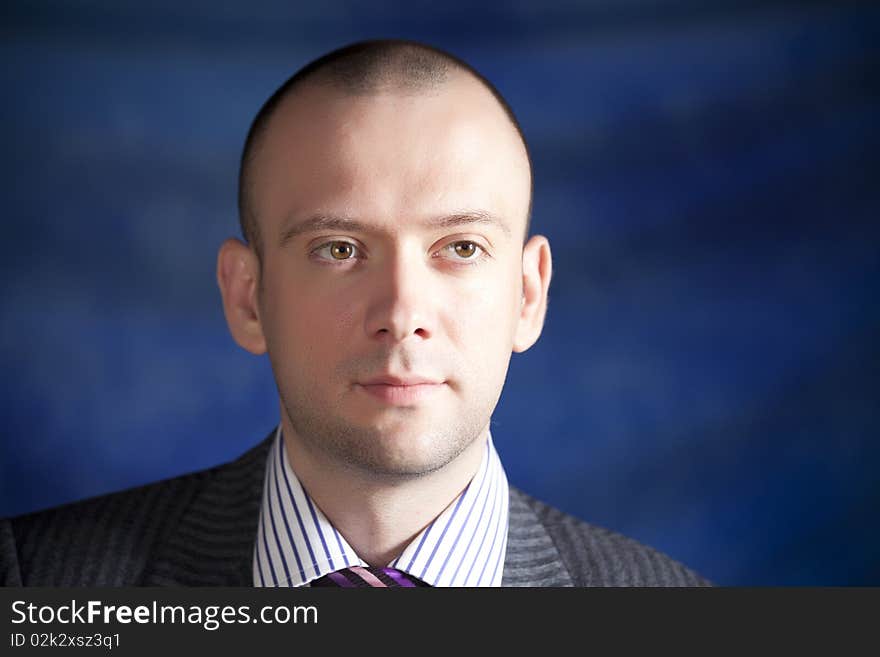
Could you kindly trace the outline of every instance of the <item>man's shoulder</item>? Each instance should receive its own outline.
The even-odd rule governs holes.
[[[214,468],[29,513],[0,521],[0,583],[7,585],[19,584],[28,586],[89,585],[123,586],[138,581],[145,567],[148,556],[165,531],[173,525],[206,479],[212,476]],[[105,559],[107,551],[114,554],[114,559]],[[113,572],[105,571],[112,565]]]
[[[231,500],[242,496],[253,497],[255,473],[261,475],[260,463],[265,461],[268,442],[264,441],[235,460],[212,467],[132,488],[0,520],[0,585],[57,586],[122,586],[142,583],[148,565],[160,546],[179,526],[182,518],[196,505],[213,506],[222,514],[226,495]],[[206,500],[202,499],[214,492],[221,496]]]
[[[548,535],[574,586],[710,586],[710,582],[666,554],[614,531],[589,523],[541,501],[511,486],[510,522],[523,536],[516,538],[512,531],[509,537],[524,548],[536,542],[536,534],[542,531]],[[530,541],[526,536],[529,532],[533,535]]]

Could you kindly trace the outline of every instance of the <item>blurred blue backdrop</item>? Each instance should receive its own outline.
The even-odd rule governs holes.
[[[880,234],[880,9],[867,3],[632,0],[465,2],[139,2],[42,0],[4,3],[2,25],[2,239],[0,515],[16,514],[163,478],[231,459],[264,437],[279,417],[268,359],[251,357],[235,345],[227,331],[214,278],[216,248],[236,230],[236,161],[251,118],[269,93],[299,66],[331,49],[361,38],[400,37],[427,41],[465,58],[497,84],[518,114],[532,149],[535,168],[534,229],[551,238],[556,270],[545,336],[530,352],[515,356],[492,430],[512,482],[562,509],[654,545],[720,584],[880,584],[880,507],[878,427]]]

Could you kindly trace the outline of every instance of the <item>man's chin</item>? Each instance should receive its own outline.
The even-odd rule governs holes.
[[[461,409],[449,408],[445,405],[415,407],[410,409],[398,407],[392,411],[377,412],[357,405],[343,409],[342,404],[334,409],[318,415],[288,414],[296,440],[316,455],[323,453],[323,458],[372,476],[406,478],[419,477],[439,471],[457,459],[478,436],[473,430],[474,422],[466,421]],[[449,418],[458,418],[460,422],[451,422]]]
[[[428,475],[442,469],[457,458],[468,445],[461,443],[461,436],[451,436],[427,429],[419,429],[411,427],[386,428],[380,431],[374,429],[358,432],[357,438],[352,434],[348,434],[351,439],[348,445],[336,445],[342,448],[336,455],[352,466],[376,476],[408,478]]]
[[[445,453],[444,446],[425,441],[421,435],[390,435],[386,433],[360,450],[352,450],[349,456],[360,463],[361,467],[379,475],[409,477],[429,474],[442,468],[455,458],[456,454]]]

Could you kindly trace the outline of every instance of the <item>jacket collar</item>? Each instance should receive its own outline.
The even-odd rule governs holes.
[[[249,587],[253,585],[253,549],[257,530],[267,458],[275,433],[274,429],[263,441],[234,461],[191,476],[204,479],[188,502],[179,520],[157,543],[143,582],[147,586],[240,586]],[[572,586],[572,580],[550,535],[529,503],[530,497],[512,486],[509,490],[509,527],[502,586]]]

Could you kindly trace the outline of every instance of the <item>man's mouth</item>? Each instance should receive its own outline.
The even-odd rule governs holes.
[[[381,375],[355,385],[373,398],[386,404],[403,406],[414,405],[432,396],[441,390],[446,385],[443,380],[428,377],[414,376],[401,376]]]

